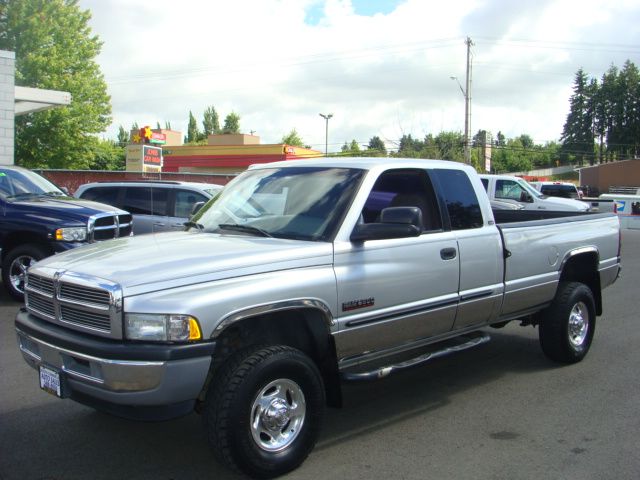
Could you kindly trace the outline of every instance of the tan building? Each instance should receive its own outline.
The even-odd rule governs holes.
[[[207,145],[197,145],[165,146],[163,150],[163,172],[180,172],[230,174],[241,172],[247,169],[249,165],[259,163],[267,163],[276,161],[319,157],[324,154],[320,151],[281,144],[261,144],[259,136],[243,134],[219,134],[215,135],[209,135]]]

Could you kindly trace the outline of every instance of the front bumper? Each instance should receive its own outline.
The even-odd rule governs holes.
[[[22,309],[18,314],[15,323],[20,351],[29,365],[36,369],[43,365],[52,368],[60,373],[63,396],[121,416],[146,419],[167,419],[187,413],[192,410],[206,380],[215,348],[215,342],[176,345],[166,344],[142,344],[101,339],[68,330],[41,320]]]

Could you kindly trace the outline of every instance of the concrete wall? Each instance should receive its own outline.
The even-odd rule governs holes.
[[[0,165],[10,165],[14,163],[14,141],[15,129],[14,125],[15,111],[15,56],[14,52],[0,50]]]

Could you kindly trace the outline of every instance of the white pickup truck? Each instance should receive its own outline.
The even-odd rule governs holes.
[[[601,290],[616,281],[620,268],[620,234],[618,217],[607,214],[492,209],[480,179],[473,168],[453,162],[389,158],[342,158],[274,163],[256,166],[239,176],[193,217],[186,231],[124,238],[83,247],[45,259],[28,269],[25,305],[15,319],[19,347],[25,360],[39,372],[35,380],[48,392],[124,417],[162,419],[199,411],[215,456],[230,466],[258,479],[283,474],[299,466],[313,449],[321,427],[325,406],[340,406],[342,382],[376,379],[488,341],[487,326],[500,327],[513,320],[538,327],[542,352],[553,361],[571,363],[584,359],[594,338],[597,317],[603,310]]]
[[[535,188],[523,179],[518,177],[506,175],[496,175],[482,174],[480,177],[483,184],[488,195],[491,200],[504,200],[520,202],[526,210],[572,211],[584,212],[590,209],[589,204],[581,201],[572,199],[546,195]]]

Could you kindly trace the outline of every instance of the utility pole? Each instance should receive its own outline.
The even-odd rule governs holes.
[[[325,157],[329,156],[328,155],[328,125],[329,119],[331,119],[333,115],[334,114],[324,114],[320,113],[319,115],[325,119],[326,126],[325,137]]]
[[[466,87],[464,92],[465,100],[465,129],[464,152],[465,164],[471,164],[470,149],[471,110],[470,109],[471,93],[470,89],[471,85],[471,46],[474,45],[470,37],[467,37],[465,42],[467,46],[466,67]]]

